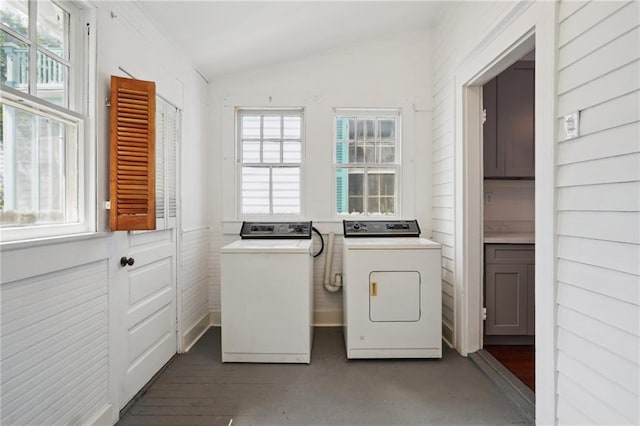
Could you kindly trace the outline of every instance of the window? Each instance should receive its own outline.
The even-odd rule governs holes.
[[[399,124],[400,118],[398,110],[335,110],[335,167],[336,189],[336,214],[341,215],[375,215],[398,216],[398,177],[400,168],[399,143],[400,139]]]
[[[177,206],[177,159],[180,136],[180,110],[160,97],[156,97],[156,104],[155,173],[156,179],[155,183],[156,195],[155,199],[156,205],[156,229],[168,229],[176,226]]]
[[[258,215],[301,214],[301,174],[303,143],[302,133],[303,113],[302,109],[280,111],[241,109],[237,113],[239,147],[240,181],[240,210],[242,215]]]
[[[88,45],[87,38],[77,36],[81,12],[65,4],[44,0],[0,1],[0,82],[2,86],[2,98],[0,102],[0,227],[3,241],[18,240],[91,231],[96,228],[90,204],[91,185],[85,182],[89,153],[85,146],[85,126],[81,100],[87,93],[82,90],[85,73],[79,60],[83,56],[82,39]],[[71,41],[75,39],[79,40],[77,49]]]

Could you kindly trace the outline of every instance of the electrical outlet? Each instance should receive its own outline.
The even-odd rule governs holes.
[[[485,204],[488,205],[493,203],[493,193],[491,192],[486,192],[484,195]]]

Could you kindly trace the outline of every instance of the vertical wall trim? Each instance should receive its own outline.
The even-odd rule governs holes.
[[[481,311],[482,297],[482,185],[476,181],[482,180],[482,160],[479,148],[482,138],[478,121],[480,116],[480,87],[535,46],[536,52],[536,316],[536,388],[537,392],[536,421],[540,424],[554,424],[556,419],[556,292],[555,276],[556,272],[555,158],[556,55],[556,25],[557,9],[555,3],[536,2],[530,7],[523,7],[522,2],[498,24],[489,41],[483,40],[455,71],[455,158],[454,162],[455,182],[455,263],[456,348],[464,355],[480,349],[482,342]]]

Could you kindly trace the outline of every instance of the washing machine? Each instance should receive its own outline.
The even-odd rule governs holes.
[[[440,358],[442,354],[441,309],[441,244],[420,237],[420,229],[416,220],[404,220],[348,221],[343,222],[344,237],[343,244],[343,317],[345,346],[348,358]]]
[[[312,320],[313,310],[311,222],[244,222],[240,233],[241,239],[221,248],[221,335],[222,362],[287,363],[310,363],[313,334]]]

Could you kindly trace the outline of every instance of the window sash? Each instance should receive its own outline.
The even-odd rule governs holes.
[[[402,167],[401,160],[401,117],[399,109],[335,109],[333,123],[333,158],[334,180],[334,214],[338,217],[343,217],[347,215],[396,217],[400,217],[400,187]],[[385,171],[394,174],[393,214],[375,213],[370,213],[369,199],[378,197],[378,200],[387,197],[378,194],[369,193],[369,176]],[[372,121],[376,124],[373,132],[362,133],[363,138],[358,138],[358,131],[357,124],[352,138],[349,133],[338,140],[339,119],[353,119],[356,124],[359,120],[366,122]],[[357,148],[358,144],[364,145],[363,161],[351,161],[355,156],[350,156],[347,148],[347,162],[338,162],[338,153],[341,148],[340,144],[354,144]],[[348,178],[355,171],[362,171],[363,177],[362,192],[357,194],[350,193]],[[379,162],[374,160],[383,156],[377,149],[382,146],[394,146],[394,158],[392,162]],[[384,138],[379,123],[392,117],[394,122],[393,138]],[[349,199],[359,198],[363,199],[361,212],[349,213]],[[374,161],[367,161],[366,148],[367,144],[373,146],[375,151],[373,156]],[[345,170],[347,182],[341,182],[345,177],[338,174],[338,170]]]
[[[85,118],[81,115],[50,104],[44,105],[38,98],[7,88],[3,94],[2,103],[15,109],[31,114],[35,117],[40,117],[70,126],[76,129],[73,135],[69,135],[65,137],[76,140],[72,148],[65,145],[64,162],[74,161],[77,165],[73,182],[66,182],[66,189],[73,188],[68,185],[75,185],[77,194],[72,201],[68,199],[68,194],[64,193],[65,203],[65,220],[55,223],[32,223],[21,226],[17,224],[2,227],[2,243],[71,234],[75,234],[95,231],[95,220],[91,220],[95,215],[95,205],[86,201],[91,199],[93,192],[92,185],[83,178],[87,172],[86,165],[88,158],[85,146],[86,134]],[[67,210],[70,202],[76,205],[76,213],[72,220],[67,222],[68,214]],[[6,150],[8,140],[4,140]],[[65,170],[65,179],[69,178]],[[6,168],[3,172],[3,179],[6,172]],[[74,155],[69,159],[69,153]],[[7,161],[7,157],[2,161]]]
[[[237,109],[237,148],[238,188],[237,192],[238,202],[238,211],[241,216],[270,216],[274,215],[283,216],[298,216],[302,214],[302,180],[304,149],[304,113],[302,109],[248,109]],[[245,194],[252,190],[245,186],[244,172],[251,169],[264,169],[269,180],[263,183],[267,186],[262,188],[262,204],[256,204],[254,209],[250,201],[260,202],[257,193],[253,201]],[[297,182],[287,182],[274,180],[274,174],[287,171],[297,170]],[[243,125],[245,117],[259,117],[259,123],[256,131],[245,133]],[[276,127],[270,126],[265,131],[265,117],[270,121],[275,117],[279,118],[279,130],[277,134],[273,131]],[[293,127],[287,127],[287,120],[292,118],[300,124]],[[244,148],[253,148],[251,157]],[[286,186],[296,185],[295,190]],[[293,191],[296,195],[291,197]]]

